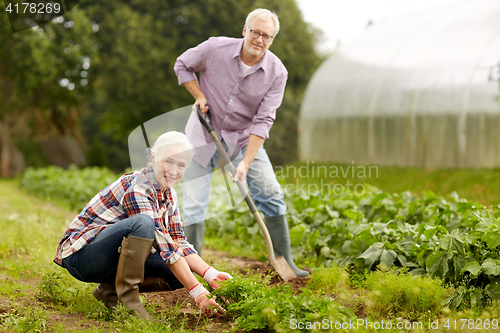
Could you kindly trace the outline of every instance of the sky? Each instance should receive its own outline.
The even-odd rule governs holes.
[[[390,20],[405,15],[434,8],[434,7],[459,1],[461,0],[296,0],[297,3],[303,14],[305,21],[311,23],[316,27],[322,30],[325,38],[324,42],[319,45],[320,50],[326,51],[330,51],[334,49],[338,42],[345,44],[347,43],[365,30],[368,22],[371,21],[375,24]]]

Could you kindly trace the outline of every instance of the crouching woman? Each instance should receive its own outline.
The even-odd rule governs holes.
[[[148,320],[152,318],[144,309],[139,298],[139,291],[187,289],[198,307],[204,314],[217,316],[225,312],[213,299],[209,299],[209,293],[196,279],[193,272],[199,275],[213,287],[218,288],[218,282],[232,278],[228,273],[220,272],[206,264],[184,237],[174,185],[180,182],[193,156],[194,149],[185,135],[174,131],[169,131],[158,138],[150,152],[151,160],[150,166],[134,173],[124,175],[98,193],[72,222],[64,235],[57,248],[54,262],[63,267],[75,278],[84,282],[99,283],[93,295],[111,309],[120,302],[133,310],[136,316]]]

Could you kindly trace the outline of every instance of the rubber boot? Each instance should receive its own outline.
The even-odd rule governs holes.
[[[123,238],[121,247],[117,250],[120,254],[117,270],[116,281],[116,289],[118,300],[126,306],[134,311],[136,316],[145,320],[149,320],[153,319],[143,308],[139,295],[139,285],[144,281],[144,271],[145,261],[150,253],[153,243],[153,239],[146,239],[133,236],[129,236],[129,238]]]
[[[142,293],[153,292],[168,291],[172,291],[172,289],[168,283],[164,281],[164,278],[160,277],[145,277],[143,282],[139,286],[139,292]]]
[[[271,238],[275,254],[275,257],[284,256],[285,259],[294,273],[299,277],[305,277],[309,275],[309,272],[299,269],[295,264],[292,257],[291,252],[291,248],[288,225],[287,224],[287,220],[285,215],[279,215],[277,216],[265,217],[265,221]]]
[[[114,284],[106,283],[100,283],[92,293],[95,298],[99,301],[103,302],[105,306],[109,309],[115,308],[118,302],[118,298],[116,293],[116,289]]]
[[[198,222],[200,223],[195,223],[183,226],[184,234],[187,239],[188,242],[193,245],[194,249],[197,251],[199,256],[201,257],[202,248],[203,244],[204,228],[204,222]]]

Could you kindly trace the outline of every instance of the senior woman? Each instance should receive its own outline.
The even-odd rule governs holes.
[[[232,278],[228,273],[220,272],[205,263],[185,238],[180,219],[176,193],[172,187],[181,181],[194,153],[193,147],[185,135],[179,132],[169,131],[159,137],[150,151],[151,163],[148,167],[130,174],[125,174],[95,195],[68,228],[57,248],[54,262],[63,267],[74,277],[80,281],[100,283],[92,294],[109,308],[113,308],[119,301],[134,311],[134,315],[149,321],[152,317],[144,310],[139,297],[139,292],[147,289],[175,290],[183,287],[187,288],[199,309],[206,315],[221,315],[224,311],[214,300],[208,298],[209,293],[196,279],[193,272],[201,276],[214,288],[219,287],[218,282]]]

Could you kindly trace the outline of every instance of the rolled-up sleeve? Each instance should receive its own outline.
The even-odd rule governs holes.
[[[191,48],[187,50],[177,58],[173,68],[178,79],[179,86],[185,83],[193,80],[197,80],[195,72],[200,72],[205,70],[205,66],[204,61],[207,57],[207,53],[211,51],[210,50],[212,41],[211,38],[206,41],[202,43],[195,47]]]
[[[168,228],[157,229],[156,240],[160,248],[160,254],[167,264],[173,264],[181,257],[198,253],[187,240],[182,229],[182,223],[180,219],[179,208],[175,191],[174,189],[169,189],[170,196],[166,197],[168,201],[167,206],[167,210],[163,217],[163,226],[168,226]]]
[[[287,73],[283,73],[277,77],[272,86],[263,98],[257,112],[252,120],[253,124],[250,134],[256,135],[264,139],[268,139],[270,130],[276,117],[276,111],[282,102],[287,80]]]

